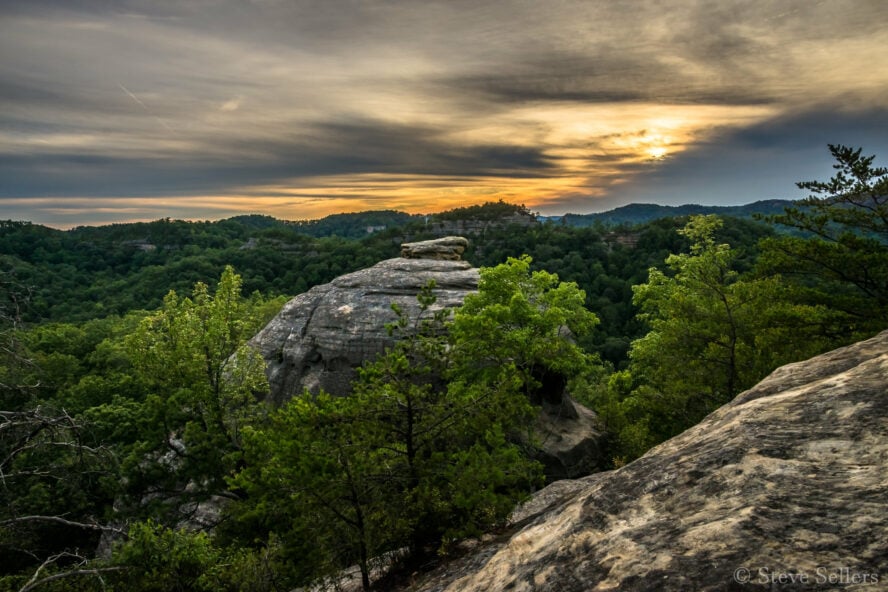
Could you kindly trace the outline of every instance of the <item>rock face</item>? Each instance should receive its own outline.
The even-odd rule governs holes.
[[[534,432],[539,441],[536,459],[542,463],[547,482],[578,477],[600,470],[606,459],[601,445],[604,437],[604,429],[595,413],[563,393],[558,404],[543,403],[541,411],[537,418]]]
[[[321,389],[338,396],[348,395],[356,369],[366,360],[371,360],[393,342],[384,326],[397,318],[391,307],[394,302],[412,319],[420,313],[416,297],[422,287],[430,280],[435,280],[436,308],[454,308],[460,306],[465,295],[477,289],[478,271],[465,261],[396,258],[380,262],[372,267],[341,276],[328,284],[317,286],[289,301],[272,321],[249,342],[258,350],[266,361],[273,402],[280,404],[306,389],[316,393]]]
[[[411,590],[477,592],[490,590],[583,592],[599,590],[643,591],[804,590],[885,590],[888,585],[888,330],[874,338],[806,361],[781,368],[691,429],[621,469],[576,481],[553,483],[516,514],[514,531],[431,573]]]
[[[523,227],[530,227],[540,224],[533,215],[517,212],[507,216],[501,216],[491,219],[467,219],[430,221],[425,229],[439,235],[455,234],[472,236],[483,234],[490,231],[499,230],[515,225]]]

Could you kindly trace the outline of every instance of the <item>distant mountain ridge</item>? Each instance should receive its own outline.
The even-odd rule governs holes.
[[[703,214],[712,214],[750,219],[757,215],[771,215],[783,213],[785,208],[793,205],[793,201],[773,199],[736,206],[707,206],[695,204],[688,204],[677,206],[668,206],[655,204],[633,203],[604,212],[588,214],[566,214],[560,217],[549,217],[550,220],[560,220],[567,225],[577,227],[593,226],[597,222],[607,225],[638,224],[650,222],[658,219]]]

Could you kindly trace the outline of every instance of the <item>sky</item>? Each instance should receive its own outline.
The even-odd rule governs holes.
[[[629,203],[733,205],[774,198],[801,198],[794,182],[830,177],[829,143],[861,147],[884,166],[888,159],[888,3],[879,0],[1,0],[0,5],[0,219],[23,219],[60,228],[162,218],[213,219],[258,212],[286,219],[316,218],[333,213],[388,208],[421,214],[496,200],[521,203],[544,215],[603,211]]]

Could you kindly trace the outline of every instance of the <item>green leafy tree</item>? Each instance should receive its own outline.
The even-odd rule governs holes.
[[[11,411],[24,409],[33,402],[37,384],[34,379],[33,362],[23,340],[22,315],[27,306],[30,296],[28,288],[22,285],[11,271],[0,269],[0,408]]]
[[[79,552],[83,548],[95,548],[101,533],[115,530],[107,524],[119,476],[115,456],[109,448],[95,441],[86,423],[41,397],[46,392],[37,378],[41,373],[26,345],[27,340],[21,330],[21,312],[27,301],[27,292],[11,275],[0,274],[0,425],[0,590],[29,590],[41,584],[80,575],[96,575],[100,572],[86,565],[92,558]]]
[[[526,255],[520,258],[509,258],[505,264],[481,269],[478,293],[467,296],[463,305],[457,312],[451,329],[456,350],[454,373],[466,381],[482,382],[502,380],[503,373],[517,373],[522,389],[532,402],[538,404],[549,398],[559,403],[565,387],[571,379],[599,367],[597,359],[583,351],[573,339],[589,333],[598,323],[597,317],[585,308],[585,293],[573,282],[560,282],[558,276],[544,271],[530,271],[532,259]]]
[[[288,561],[290,575],[298,584],[333,577],[343,567],[354,564],[359,566],[364,590],[370,587],[371,559],[395,547],[399,534],[388,527],[393,500],[383,451],[373,449],[366,433],[368,425],[360,421],[356,405],[346,399],[336,399],[322,393],[317,397],[305,396],[295,398],[271,417],[267,427],[248,431],[246,440],[247,466],[231,483],[247,492],[248,499],[233,509],[233,514],[253,537],[256,532],[273,532],[281,538]]]
[[[151,392],[143,404],[144,413],[153,427],[143,438],[141,446],[134,447],[129,458],[130,484],[135,490],[154,492],[160,502],[170,495],[187,497],[226,493],[224,478],[239,466],[243,427],[261,418],[265,407],[256,400],[268,390],[262,357],[245,343],[266,319],[268,306],[261,298],[245,299],[240,294],[241,280],[231,267],[226,267],[213,294],[204,283],[197,283],[190,297],[181,298],[172,290],[165,299],[163,308],[156,314],[144,319],[127,341],[131,358],[139,375]]]
[[[92,553],[103,533],[116,531],[109,523],[119,475],[116,459],[111,449],[93,442],[87,425],[60,410],[39,404],[32,409],[21,411],[0,411],[0,529],[0,591],[15,582],[20,586],[41,580],[45,575],[82,567],[90,562]]]
[[[118,569],[107,577],[116,589],[138,592],[209,592],[222,589],[211,575],[215,566],[224,561],[223,553],[215,546],[207,533],[172,529],[149,521],[135,524],[129,529],[126,540],[114,549],[112,564]]]
[[[379,449],[385,451],[399,491],[398,529],[410,535],[406,540],[414,556],[460,537],[479,534],[504,519],[514,504],[535,481],[538,467],[518,453],[518,447],[502,436],[526,426],[533,411],[512,363],[505,363],[497,377],[483,382],[469,380],[460,371],[462,364],[457,361],[464,350],[458,337],[445,322],[450,310],[432,310],[435,299],[431,283],[419,294],[420,316],[410,320],[396,308],[400,320],[389,329],[399,334],[397,344],[385,355],[363,369],[351,399],[361,413],[374,418],[369,436]],[[500,470],[476,473],[477,481],[468,482],[461,478],[469,461],[482,462],[499,463]]]
[[[640,308],[640,317],[651,327],[647,335],[633,342],[630,351],[631,373],[612,377],[598,406],[617,432],[627,456],[636,456],[650,445],[662,441],[695,424],[707,414],[759,380],[778,365],[806,357],[821,350],[825,344],[815,337],[823,312],[820,308],[791,304],[788,288],[775,277],[764,279],[745,279],[735,270],[740,252],[714,240],[715,233],[722,223],[718,216],[692,216],[681,233],[691,240],[690,252],[670,255],[666,260],[671,275],[652,267],[647,283],[635,287],[634,303]]]
[[[801,298],[806,302],[826,305],[837,314],[838,329],[832,331],[833,336],[847,342],[885,328],[884,321],[888,316],[888,168],[874,166],[874,156],[862,156],[862,150],[839,145],[829,145],[829,150],[836,161],[833,167],[837,172],[827,181],[810,181],[798,183],[799,188],[811,191],[811,195],[781,215],[773,216],[771,221],[797,231],[800,235],[784,235],[764,241],[760,267],[764,273],[779,273],[799,286]]]

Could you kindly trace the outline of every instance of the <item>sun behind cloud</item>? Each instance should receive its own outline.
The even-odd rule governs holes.
[[[667,146],[652,146],[647,149],[647,153],[652,160],[660,160],[666,157],[669,152]]]

